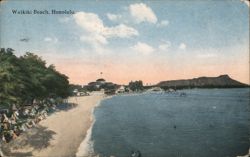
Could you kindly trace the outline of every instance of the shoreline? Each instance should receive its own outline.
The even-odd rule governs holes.
[[[109,99],[113,97],[113,95],[111,96],[107,96],[103,98],[100,102],[96,104],[94,108],[92,108],[91,117],[92,121],[91,125],[87,131],[87,133],[85,137],[80,144],[75,155],[77,157],[86,157],[95,156],[97,155],[93,153],[95,153],[93,148],[94,144],[94,141],[91,140],[93,126],[94,126],[96,120],[95,117],[94,112],[96,108],[97,107],[101,105],[101,101]]]
[[[32,128],[18,137],[18,138],[9,143],[5,144],[3,147],[4,154],[8,156],[33,156],[60,157],[75,156],[82,141],[87,137],[87,133],[93,124],[94,119],[92,113],[94,109],[105,97],[104,93],[97,92],[93,92],[90,96],[78,97],[71,97],[67,100],[71,103],[79,104],[75,107],[67,111],[63,111],[57,112],[48,117],[44,120],[39,123],[36,127]]]
[[[93,156],[94,154],[94,152],[93,147],[94,143],[91,139],[93,126],[95,122],[94,113],[94,109],[93,107],[92,114],[92,123],[88,130],[87,131],[86,135],[82,142],[80,144],[75,155],[77,157],[86,157]]]

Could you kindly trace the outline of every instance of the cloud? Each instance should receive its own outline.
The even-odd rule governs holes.
[[[138,3],[134,4],[131,4],[129,7],[129,11],[131,15],[136,21],[138,23],[144,22],[155,23],[153,24],[157,23],[157,18],[155,14],[152,9],[145,4],[143,3]]]
[[[45,37],[44,40],[46,42],[57,43],[58,41],[59,40],[55,37],[53,38],[49,37]]]
[[[168,25],[169,23],[169,21],[167,20],[163,20],[161,21],[156,25],[159,27],[163,27]]]
[[[128,38],[132,36],[137,36],[139,35],[138,31],[131,27],[127,26],[123,24],[120,24],[120,25],[113,27],[107,27],[103,33],[104,35],[105,36],[109,38],[109,37],[113,37]]]
[[[80,37],[80,40],[89,44],[101,44],[105,45],[109,43],[108,42],[107,40],[104,36],[97,34],[91,34],[93,35],[89,36],[84,35]]]
[[[248,0],[240,0],[240,1],[245,3],[249,8],[250,6],[250,1]]]
[[[82,28],[87,32],[92,33],[97,33],[99,34],[103,32],[105,28],[102,21],[98,16],[99,15],[97,15],[93,13],[78,12],[74,14],[73,17],[77,25],[78,25]]]
[[[48,37],[45,37],[44,40],[45,41],[49,42],[52,41],[52,38]]]
[[[181,50],[185,50],[186,48],[186,44],[185,43],[181,43],[179,46],[180,51]]]
[[[107,14],[108,19],[112,21],[116,21],[122,18],[122,15],[118,14],[107,13],[106,16]]]
[[[79,12],[75,14],[74,13],[73,17],[77,25],[78,25],[88,34],[81,38],[82,41],[95,42],[101,44],[106,44],[108,43],[107,39],[110,38],[117,38],[115,37],[124,38],[129,38],[133,36],[138,36],[139,34],[137,30],[124,24],[116,25],[118,26],[108,27],[104,25],[102,20],[95,14],[93,13]]]
[[[128,24],[129,23],[134,23],[139,24],[143,22],[146,22],[156,24],[157,27],[164,27],[168,26],[169,22],[168,20],[163,20],[159,21],[156,15],[152,9],[150,7],[143,3],[135,3],[137,4],[132,4],[127,7],[124,7],[123,11],[118,14],[111,13],[107,13],[106,15],[109,20],[113,22],[120,22]]]
[[[137,44],[132,47],[132,49],[136,52],[146,55],[147,55],[155,51],[155,49],[147,44],[146,43],[138,42]]]
[[[165,42],[159,45],[158,47],[159,51],[168,51],[169,47],[171,46],[171,42],[167,41],[165,41]]]

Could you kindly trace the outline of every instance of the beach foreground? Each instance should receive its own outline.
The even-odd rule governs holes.
[[[75,156],[75,155],[80,144],[86,136],[88,130],[91,125],[93,119],[92,116],[92,111],[97,104],[104,98],[104,95],[100,93],[94,93],[89,96],[83,97],[73,97],[69,98],[68,102],[79,104],[75,107],[67,111],[62,111],[54,113],[45,120],[41,121],[37,127],[33,128],[19,136],[16,140],[4,146],[4,150],[6,153],[6,155],[15,156],[40,156],[52,157]]]

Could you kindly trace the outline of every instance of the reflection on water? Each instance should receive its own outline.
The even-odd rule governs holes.
[[[250,145],[250,120],[249,89],[194,89],[190,90],[183,90],[187,95],[181,98],[178,93],[156,93],[127,96],[116,96],[111,99],[105,100],[94,112],[96,120],[92,132],[92,139],[94,142],[94,151],[101,156],[109,156],[113,155],[119,157],[128,157],[132,150],[140,150],[143,157],[198,157],[233,157],[246,154]]]

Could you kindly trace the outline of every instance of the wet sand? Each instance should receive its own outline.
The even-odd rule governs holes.
[[[29,130],[21,135],[16,139],[9,143],[4,146],[4,150],[6,153],[6,155],[15,156],[26,156],[49,157],[62,157],[75,156],[78,150],[79,146],[85,137],[87,133],[87,131],[90,127],[92,123],[93,119],[92,115],[92,111],[97,104],[104,98],[104,95],[100,93],[94,93],[89,96],[81,97],[71,97],[68,102],[79,104],[75,107],[67,111],[63,111],[57,112],[53,114],[46,119],[42,121],[35,127]]]

